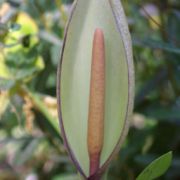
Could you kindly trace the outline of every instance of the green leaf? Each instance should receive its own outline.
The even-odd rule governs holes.
[[[152,162],[137,178],[136,180],[152,180],[164,174],[167,170],[171,164],[172,158],[172,152],[168,152]]]
[[[14,86],[15,84],[15,80],[11,79],[7,79],[3,78],[0,77],[0,90],[8,90]]]
[[[133,43],[135,46],[139,46],[144,48],[145,47],[149,47],[154,49],[158,49],[173,53],[180,54],[180,48],[177,47],[172,44],[164,42],[151,39],[141,39],[133,38]]]
[[[59,139],[60,137],[59,135],[60,133],[58,121],[57,119],[53,118],[53,116],[52,116],[47,108],[42,101],[40,95],[39,95],[36,93],[34,93],[28,90],[28,92],[34,103],[37,109],[46,117],[47,121],[48,122],[44,122],[44,125],[50,126],[49,129],[49,130],[51,129],[52,131],[51,132],[56,135]]]
[[[17,152],[14,160],[14,164],[18,166],[23,164],[30,159],[31,159],[35,151],[39,145],[40,143],[40,139],[27,139],[27,141],[25,141]]]
[[[165,120],[163,119],[168,120],[168,118],[171,122],[172,120],[173,119],[179,119],[180,117],[179,105],[178,107],[175,103],[175,105],[166,105],[166,106],[156,102],[157,103],[153,103],[145,108],[144,109],[144,114],[149,117],[158,119],[159,120]]]
[[[17,31],[21,29],[21,25],[17,23],[11,23],[9,26],[9,31],[13,32],[11,31]]]
[[[6,56],[6,60],[5,63],[7,68],[8,68],[10,76],[13,78],[17,79],[15,80],[20,80],[31,79],[35,73],[36,73],[40,71],[44,68],[44,64],[43,60],[39,54],[37,50],[37,46],[35,46],[26,52],[26,51],[9,52]]]
[[[9,104],[9,94],[6,92],[3,93],[2,91],[0,94],[0,121],[3,114],[7,108]],[[1,89],[1,83],[0,84],[0,91]],[[0,81],[1,82],[1,78]]]
[[[36,23],[33,18],[31,18],[28,14],[24,12],[19,12],[21,13],[18,13],[15,24],[16,24],[15,28],[17,29],[20,28],[19,30],[15,31],[10,31],[8,35],[6,36],[5,40],[5,44],[17,44],[18,40],[20,40],[23,36],[32,35],[30,39],[29,46],[29,47],[33,47],[38,42],[38,38],[35,36],[34,35],[38,33],[38,27]],[[21,46],[21,44],[16,45],[18,46],[14,46],[6,50],[7,53],[12,52],[16,52],[20,51],[21,52],[25,50],[24,46]],[[17,27],[18,26],[20,27]]]

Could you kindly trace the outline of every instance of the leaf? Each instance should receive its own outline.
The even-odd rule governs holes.
[[[0,77],[3,78],[9,78],[9,72],[5,62],[5,58],[3,54],[1,52],[0,55]]]
[[[180,26],[179,11],[178,11],[174,9],[174,10],[170,12],[169,16],[167,18],[167,36],[169,37],[169,41],[172,43],[177,44],[175,45],[180,46]],[[168,65],[169,68],[170,66],[173,71],[171,79],[171,84],[172,82],[173,89],[175,93],[179,94],[180,90],[180,77],[179,64],[180,54],[176,54],[168,53],[167,56],[170,61],[170,63]]]
[[[8,106],[9,102],[9,96],[8,92],[1,92],[0,95],[0,121],[2,116],[2,115],[5,111]],[[1,83],[0,84],[0,91],[1,89]],[[1,78],[0,81],[1,82]]]
[[[49,131],[54,137],[56,137],[61,140],[60,135],[59,137],[60,132],[59,127],[58,120],[53,117],[50,113],[48,109],[43,102],[40,96],[40,95],[37,94],[32,92],[28,91],[28,93],[32,99],[35,106],[46,118],[46,119],[43,123],[43,124]]]
[[[101,155],[100,165],[105,167],[110,159],[112,159],[112,154],[117,151],[125,136],[128,128],[129,120],[129,116],[132,110],[133,88],[134,81],[133,78],[133,69],[131,45],[126,19],[121,5],[119,0],[99,0],[101,1],[93,0],[89,1],[83,0],[76,0],[69,22],[64,41],[58,77],[58,91],[57,93],[60,107],[59,111],[62,116],[62,121],[60,120],[64,134],[64,139],[73,160],[81,173],[89,174],[89,161],[87,145],[87,132],[88,110],[89,99],[90,79],[92,45],[93,35],[96,28],[101,28],[104,33],[105,40],[106,72],[105,119],[104,139],[105,139]]]
[[[28,140],[23,143],[22,144],[21,148],[17,151],[14,161],[14,164],[18,166],[22,165],[27,161],[32,158],[33,155],[35,151],[39,145],[40,143],[40,139],[26,139]]]
[[[143,39],[143,40],[141,39],[133,38],[133,43],[135,46],[139,46],[144,48],[145,47],[149,47],[153,49],[158,49],[173,53],[180,54],[180,48],[179,48],[172,44],[164,42],[151,39]]]
[[[165,173],[171,164],[172,158],[172,152],[168,152],[152,162],[137,178],[136,180],[152,180],[156,178],[157,178]]]
[[[15,84],[15,80],[11,79],[7,79],[3,78],[0,77],[0,90],[8,90],[14,86]]]
[[[174,118],[175,119],[179,120],[180,116],[179,105],[178,107],[175,103],[175,105],[167,105],[165,106],[161,104],[156,102],[157,103],[153,103],[146,108],[144,109],[144,113],[146,116],[160,120],[168,120],[168,118],[171,122]]]
[[[30,47],[32,47],[38,42],[38,38],[36,36],[32,36],[37,34],[39,30],[37,25],[34,20],[28,14],[24,12],[22,12],[18,14],[17,19],[15,23],[16,23],[16,29],[18,28],[17,25],[22,28],[18,29],[20,30],[12,31],[11,30],[5,40],[5,44],[15,44],[24,36],[31,35],[30,44],[29,48]],[[11,52],[23,51],[27,49],[25,48],[19,43],[19,45],[17,45],[11,48],[7,48],[6,51],[6,53]]]
[[[28,80],[32,78],[34,74],[40,71],[44,68],[44,64],[43,60],[41,56],[40,57],[37,50],[37,46],[34,46],[26,52],[25,51],[9,52],[6,56],[6,60],[5,65],[6,63],[6,68],[8,68],[9,74],[9,76],[15,79],[16,80],[24,80],[28,79]]]
[[[13,23],[9,25],[9,29],[12,33],[12,31],[17,31],[21,29],[21,25],[16,23]]]
[[[140,104],[145,98],[145,97],[153,91],[160,83],[164,82],[166,77],[167,77],[167,70],[165,69],[160,69],[162,70],[158,70],[158,72],[153,75],[154,76],[149,79],[150,80],[145,80],[148,82],[145,82],[143,86],[137,94],[135,100],[135,104],[136,106]]]

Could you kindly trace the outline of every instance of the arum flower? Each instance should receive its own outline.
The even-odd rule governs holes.
[[[126,19],[122,6],[119,0],[76,0],[74,4],[66,30],[64,40],[62,52],[57,75],[57,86],[58,108],[61,130],[65,145],[70,156],[80,174],[83,179],[97,180],[101,178],[110,162],[118,151],[127,133],[133,105],[134,77],[131,42]]]

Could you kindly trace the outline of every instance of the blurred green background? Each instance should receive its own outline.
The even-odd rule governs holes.
[[[57,67],[60,57],[63,35],[65,26],[70,11],[72,0],[1,0],[0,3],[0,180],[17,180],[21,179],[30,180],[70,180],[75,179],[76,170],[69,159],[63,146],[62,140],[60,136],[57,114],[56,93],[56,75]],[[165,180],[176,180],[180,179],[180,67],[180,0],[122,0],[123,5],[127,16],[133,42],[134,57],[136,80],[136,86],[135,107],[130,130],[124,146],[111,164],[109,172],[109,179],[114,180],[132,180],[153,160],[163,154],[171,150],[173,151],[173,161],[171,167],[164,176],[159,179]]]

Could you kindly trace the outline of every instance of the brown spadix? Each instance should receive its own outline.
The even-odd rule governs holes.
[[[90,88],[89,104],[88,125],[88,150],[90,162],[90,175],[92,175],[98,170],[100,161],[100,156],[103,145],[104,133],[104,119],[105,97],[105,54],[104,39],[104,35],[102,30],[98,28],[95,30],[93,42],[92,57],[91,71]]]

